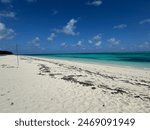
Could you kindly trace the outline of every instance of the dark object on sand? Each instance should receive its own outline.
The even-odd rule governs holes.
[[[14,53],[7,51],[1,51],[0,49],[0,55],[12,55]]]

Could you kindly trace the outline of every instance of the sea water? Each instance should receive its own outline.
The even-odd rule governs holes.
[[[28,55],[31,56],[47,58],[62,59],[74,61],[85,62],[93,63],[97,64],[118,65],[129,67],[136,67],[146,69],[150,69],[150,52],[142,52],[138,53],[82,53],[74,54],[44,54]]]

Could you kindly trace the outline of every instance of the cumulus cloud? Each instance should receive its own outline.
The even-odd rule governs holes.
[[[76,47],[77,45],[78,47],[82,46],[82,41],[80,40],[76,43]]]
[[[102,38],[101,34],[99,34],[95,36],[94,35],[93,40],[99,41],[97,40],[100,40]]]
[[[39,37],[35,37],[34,39],[29,42],[29,43],[35,45],[33,46],[39,47],[40,45],[40,38]]]
[[[94,42],[92,40],[88,40],[88,43],[92,44]]]
[[[49,37],[46,39],[51,42],[52,42],[56,36],[56,34],[55,33],[51,33]]]
[[[88,5],[99,6],[103,3],[102,0],[95,0],[93,1],[85,3]]]
[[[150,48],[150,43],[149,42],[145,42],[141,44],[140,43],[139,48],[143,49],[146,49]]]
[[[117,40],[117,39],[113,37],[113,38],[108,39],[107,41],[112,45],[116,45],[120,44],[120,40]]]
[[[122,29],[127,28],[127,25],[125,24],[119,24],[121,25],[117,25],[112,28],[116,29]]]
[[[62,29],[58,29],[55,31],[65,33],[67,35],[77,35],[80,33],[76,32],[75,33],[76,26],[75,25],[78,21],[74,19],[72,19],[67,23],[66,27],[65,25]]]
[[[95,46],[100,46],[102,43],[102,41],[97,41],[95,44]]]
[[[100,34],[95,35],[92,39],[91,39],[87,41],[91,44],[94,44],[96,46],[100,46],[102,43],[101,39],[102,41],[102,35]]]
[[[14,38],[15,34],[16,35],[13,29],[9,28],[7,28],[5,24],[0,22],[0,40],[10,39]]]
[[[1,3],[11,3],[13,1],[11,0],[1,0]]]
[[[140,21],[140,24],[150,23],[150,18],[148,19],[147,19]]]
[[[16,14],[15,12],[3,11],[1,11],[0,14],[0,19],[1,17],[10,18],[15,18]]]
[[[63,47],[67,47],[67,45],[64,41],[63,43],[61,43],[62,48]]]

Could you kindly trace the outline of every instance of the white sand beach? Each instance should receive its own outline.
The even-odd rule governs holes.
[[[82,63],[71,61],[59,60],[20,56],[19,61],[20,65],[17,69],[16,56],[11,56],[0,56],[0,112],[7,112],[5,113],[14,112],[69,112],[100,112],[98,113],[107,112],[150,112],[150,70],[146,70],[142,69],[121,67],[116,66],[92,64],[93,63]]]

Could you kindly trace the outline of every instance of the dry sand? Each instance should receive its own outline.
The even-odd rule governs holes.
[[[16,60],[16,56],[1,56],[0,59],[0,112],[101,112],[150,112],[150,70],[132,68],[118,67],[106,65],[100,65],[61,60],[48,59],[20,56],[20,64],[18,69],[17,67]]]

